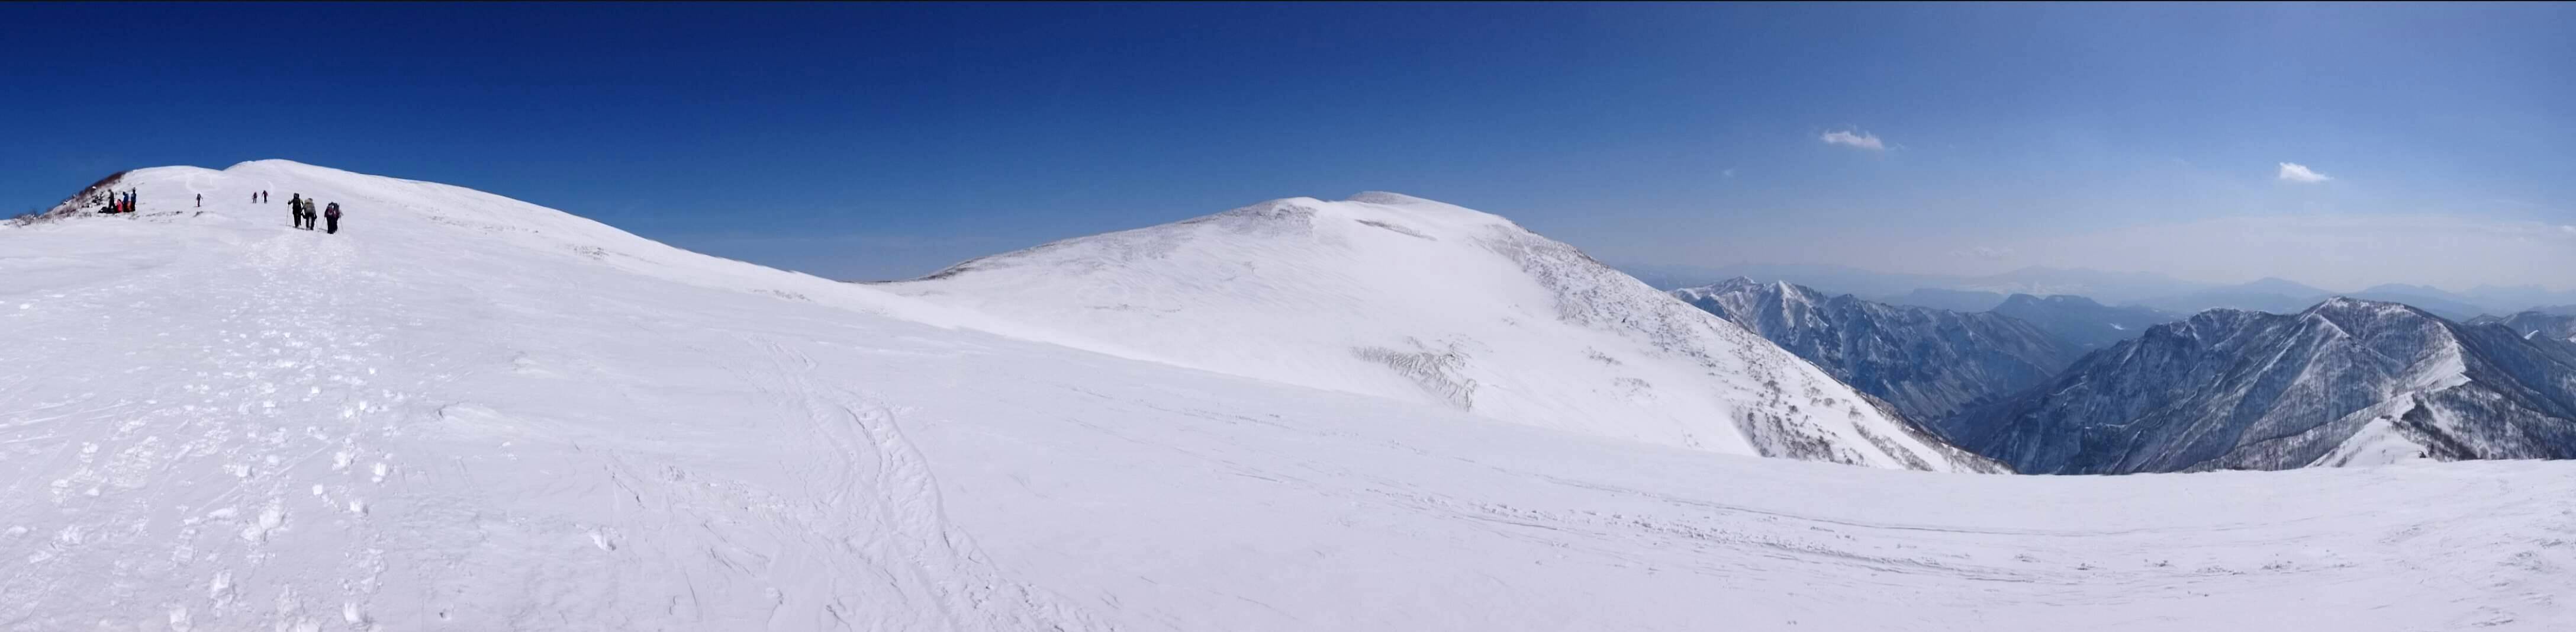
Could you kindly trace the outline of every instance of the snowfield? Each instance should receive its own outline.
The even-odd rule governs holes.
[[[1532,233],[1496,215],[1394,193],[1370,192],[1343,201],[1284,198],[1171,224],[1078,238],[965,262],[925,278],[878,287],[1148,354],[1183,366],[1345,392],[1444,406],[1503,421],[1725,453],[1940,471],[2002,471],[1999,465],[1944,443],[1930,432],[1750,331],[1674,299],[1563,244]]]
[[[687,253],[556,211],[458,188],[265,160],[223,169],[139,169],[140,217],[81,217],[0,231],[0,630],[2340,630],[2568,629],[2576,623],[2576,463],[2500,462],[2102,478],[1942,474],[1756,458],[1509,423],[1442,403],[1316,388],[1153,361],[1154,351],[846,284]],[[338,236],[288,229],[284,200],[298,191],[348,209]],[[277,204],[244,202],[265,187]]]

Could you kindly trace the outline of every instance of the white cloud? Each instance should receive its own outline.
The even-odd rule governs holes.
[[[2280,162],[2276,178],[2282,180],[2301,183],[2316,183],[2331,180],[2329,176],[2314,171],[2303,165],[2286,162]]]
[[[2576,225],[2560,225],[2558,228],[2563,232],[2570,235],[2576,235]]]
[[[1734,178],[1736,175],[1736,170],[1732,168],[1721,170],[1722,177],[1727,178]]]
[[[1854,130],[1837,130],[1827,132],[1821,135],[1820,141],[1830,144],[1843,145],[1875,151],[1883,151],[1885,147],[1881,139],[1864,131]]]

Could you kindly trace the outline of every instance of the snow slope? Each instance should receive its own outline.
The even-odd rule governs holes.
[[[1184,366],[1350,393],[1447,406],[1494,419],[1610,437],[1715,451],[1943,471],[1990,471],[1993,464],[1959,451],[1808,363],[1732,323],[1690,307],[1567,246],[1531,233],[1498,216],[1392,193],[1365,193],[1348,200],[1282,199],[1166,225],[1060,241],[1030,249],[971,260],[925,278],[877,287],[1144,351],[1152,357]]]
[[[1457,410],[1192,370],[955,326],[971,318],[872,290],[680,252],[547,209],[459,189],[265,161],[223,170],[141,169],[144,217],[77,217],[0,234],[0,630],[1828,630],[2565,629],[2574,623],[2576,463],[2512,462],[2106,478],[1957,476],[1726,456],[1500,423]],[[351,210],[339,236],[287,230],[282,203],[289,191],[316,193]],[[204,213],[157,214],[194,188],[210,196]],[[265,184],[281,204],[238,203]]]

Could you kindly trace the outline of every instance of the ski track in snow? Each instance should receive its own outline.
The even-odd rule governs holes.
[[[80,218],[0,235],[0,435],[0,630],[1839,630],[2566,629],[2576,625],[2576,463],[2504,462],[2104,478],[1941,475],[1716,455],[1495,422],[1456,410],[1191,370],[975,331],[875,290],[666,252],[518,203],[296,165],[250,164],[243,175],[354,203],[342,235],[286,230],[281,205],[243,206],[219,172],[181,171],[209,187],[205,218]],[[146,200],[173,199],[189,180],[142,171]]]

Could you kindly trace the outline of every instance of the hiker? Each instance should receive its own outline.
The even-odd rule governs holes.
[[[327,222],[326,234],[336,234],[338,220],[341,218],[341,211],[338,204],[335,202],[329,204],[323,215]]]
[[[201,192],[200,194],[195,194],[195,200],[194,202],[196,207],[202,207],[202,200],[203,196]]]

